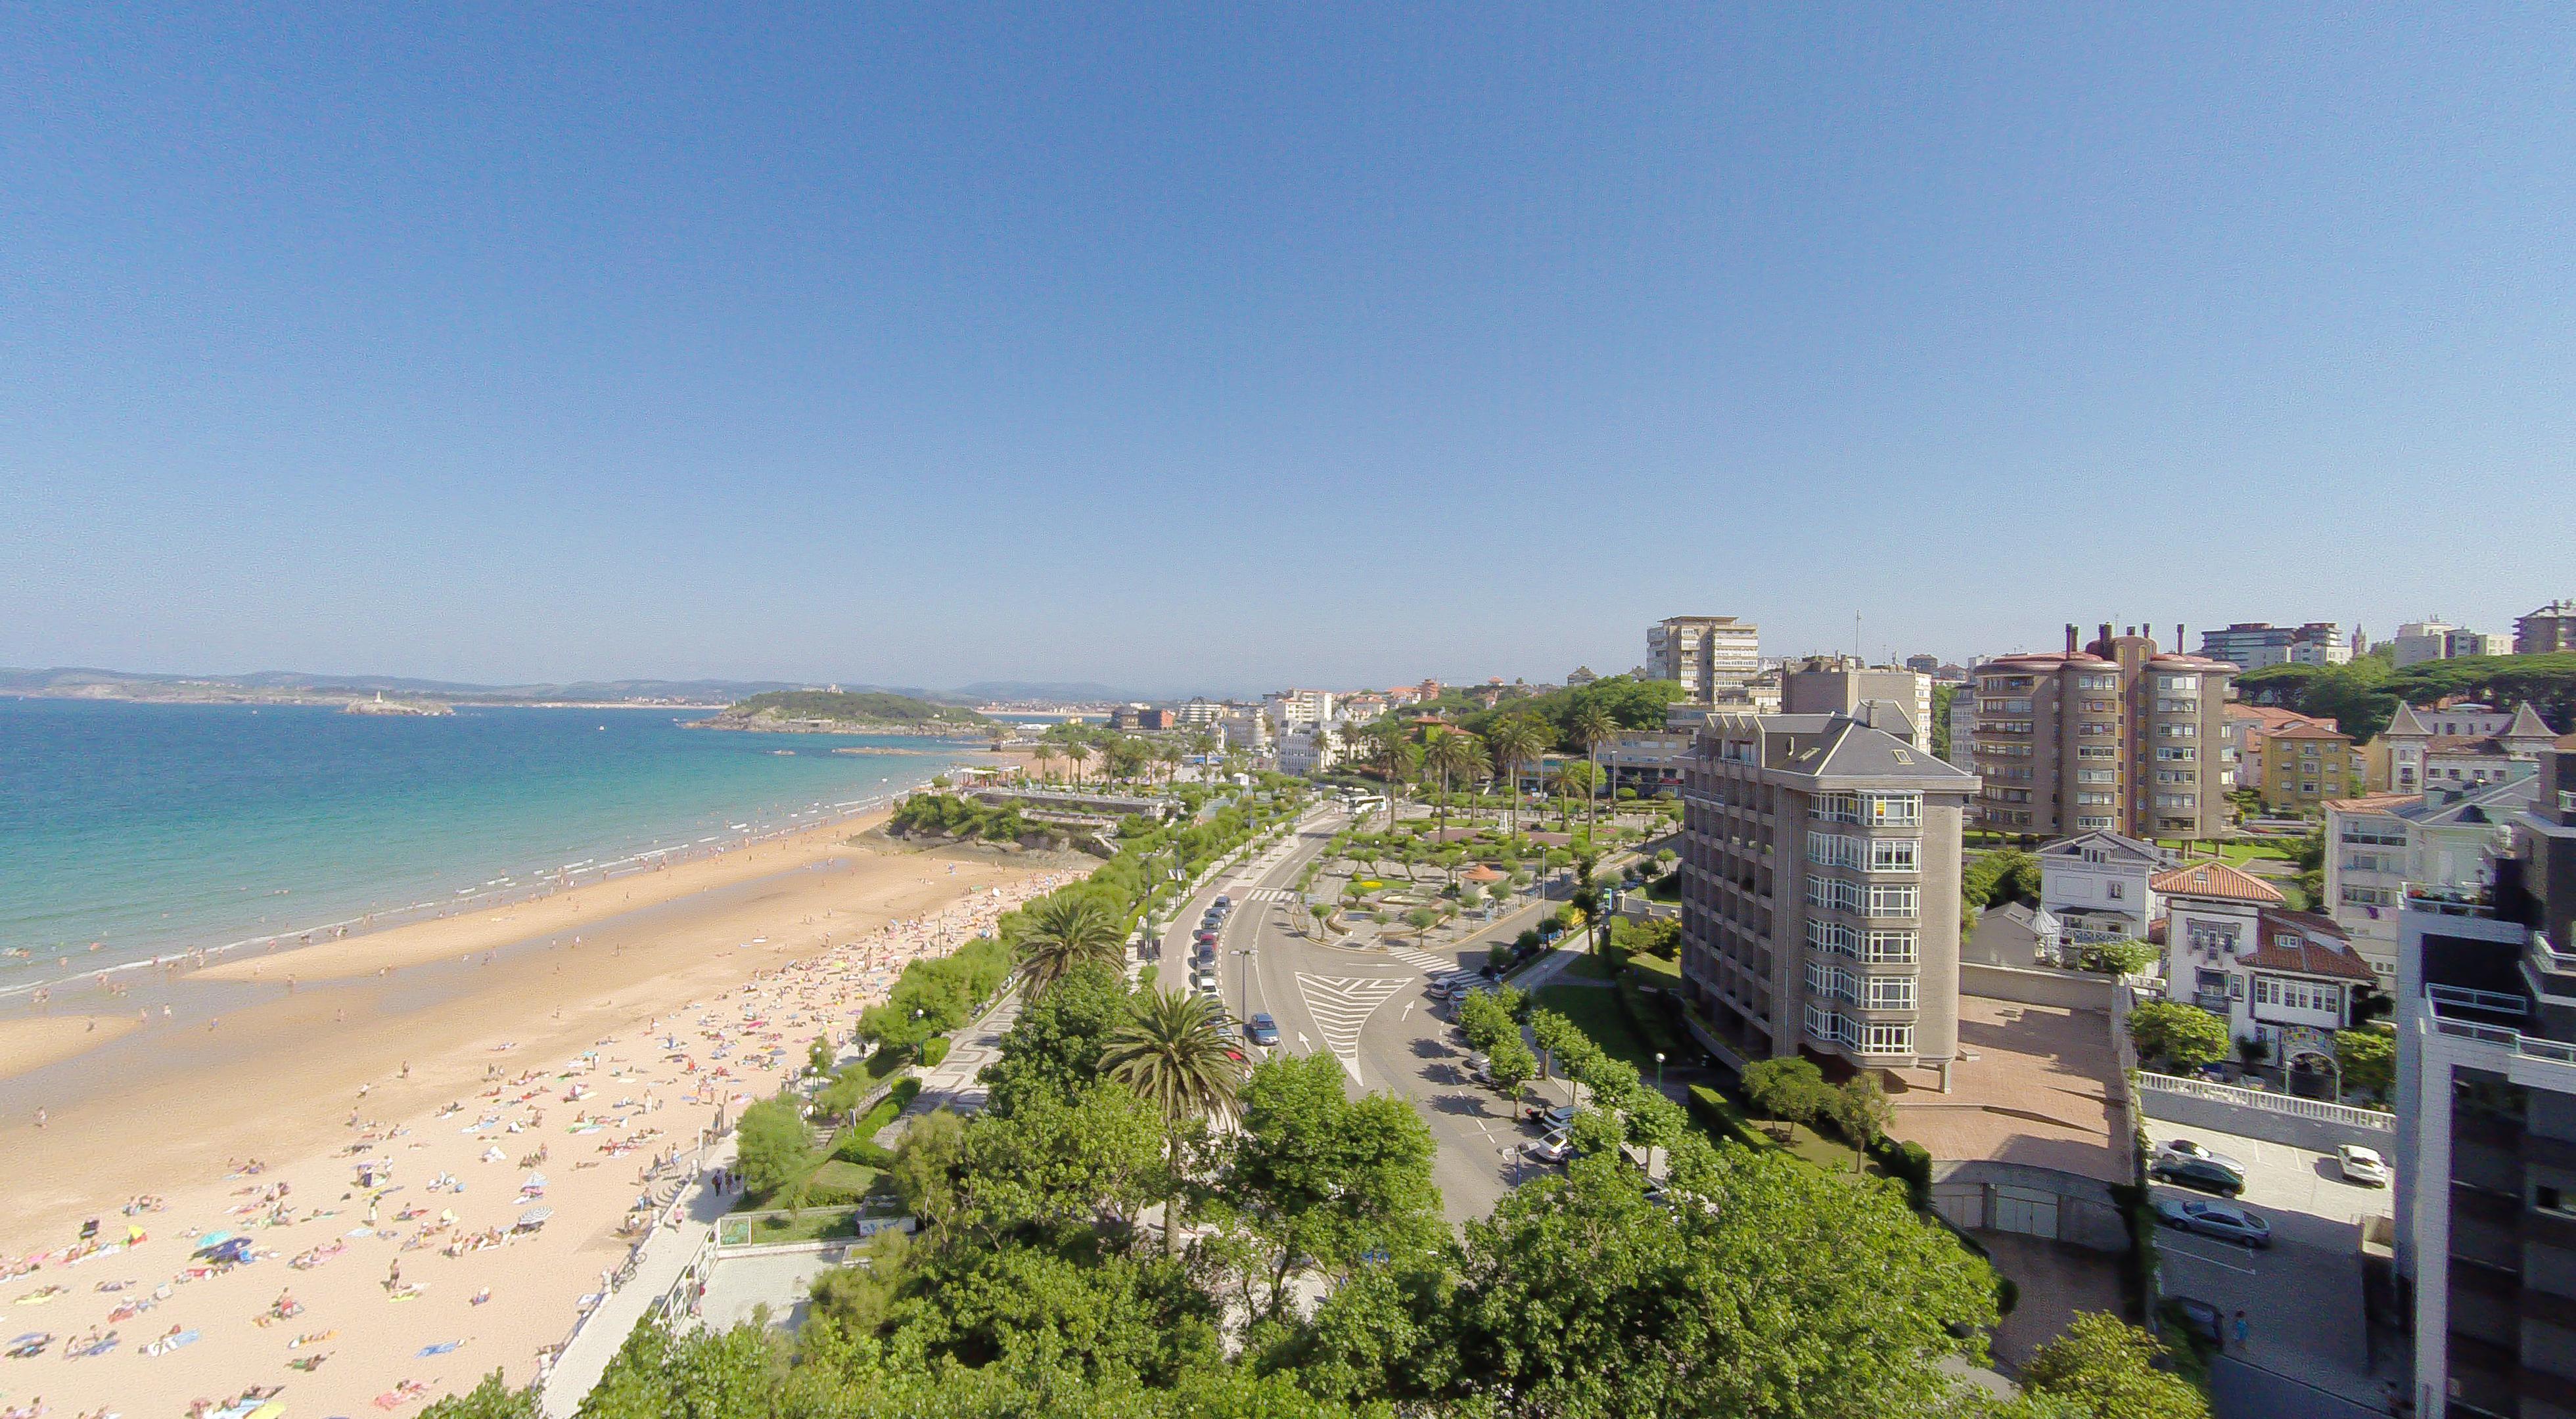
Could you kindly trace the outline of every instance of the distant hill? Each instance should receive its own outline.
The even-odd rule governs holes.
[[[0,667],[0,694],[158,701],[238,701],[279,702],[347,700],[382,693],[415,699],[490,704],[549,702],[730,704],[764,693],[798,689],[796,682],[643,679],[546,684],[490,685],[396,676],[267,671],[225,675],[130,672],[82,667],[32,669]]]
[[[746,698],[696,726],[714,729],[779,732],[871,732],[964,733],[978,730],[996,723],[972,710],[904,695],[881,692],[846,692],[791,690],[765,693]]]

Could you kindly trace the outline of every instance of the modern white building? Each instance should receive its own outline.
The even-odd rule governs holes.
[[[2508,637],[2485,634],[2452,626],[2435,618],[2420,622],[2401,624],[2393,641],[2394,665],[2398,668],[2442,659],[2506,654],[2511,650]]]
[[[2399,920],[2409,882],[2444,891],[2480,892],[2492,883],[2492,862],[2510,848],[2512,821],[2533,806],[2538,790],[2536,778],[2526,777],[2459,790],[2438,787],[2420,794],[2381,794],[2331,801],[2326,805],[2326,899],[2331,914],[2386,988],[2395,985],[2401,951]]]
[[[1645,669],[1648,678],[1680,682],[1690,702],[1709,704],[1728,699],[1727,693],[1748,686],[1761,671],[1758,627],[1731,616],[1689,616],[1668,618],[1648,628],[1648,652]]]
[[[2353,649],[2335,622],[2313,622],[2294,627],[2272,625],[2268,623],[2236,623],[2224,629],[2203,631],[2201,656],[2230,663],[2245,671],[2283,664],[2323,665],[2348,663]]]
[[[1329,771],[1339,759],[1333,736],[1324,725],[1306,725],[1286,731],[1276,742],[1279,772],[1295,776],[1313,776]]]
[[[2041,915],[2054,923],[2054,939],[2043,933],[2042,950],[2118,940],[2146,940],[2154,923],[2162,913],[2162,900],[2153,887],[2154,878],[2176,865],[2176,856],[2152,844],[2102,829],[2050,843],[2037,851],[2042,876]]]

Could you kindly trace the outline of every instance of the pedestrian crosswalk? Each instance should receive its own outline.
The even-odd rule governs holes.
[[[1280,902],[1295,902],[1299,899],[1296,893],[1287,889],[1277,888],[1264,888],[1249,892],[1249,899],[1255,901]]]
[[[1387,954],[1420,968],[1435,982],[1473,974],[1459,968],[1453,959],[1407,947],[1389,947]]]
[[[1300,973],[1295,978],[1306,1011],[1322,1034],[1326,1047],[1341,1063],[1354,1082],[1359,1082],[1356,1046],[1361,1030],[1372,1013],[1388,999],[1411,985],[1410,979],[1395,977],[1329,977]]]

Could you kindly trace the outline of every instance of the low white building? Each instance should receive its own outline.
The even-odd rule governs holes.
[[[2285,909],[2282,893],[2256,876],[2221,862],[2200,862],[2156,875],[2151,886],[2166,902],[2164,937],[2167,997],[2192,1003],[2226,1020],[2233,1040],[2261,1042],[2266,1060],[2291,1069],[2331,1072],[2336,1031],[2350,1026],[2358,994],[2378,979],[2331,917]]]
[[[1279,772],[1293,776],[1312,777],[1329,771],[1339,758],[1333,735],[1323,726],[1313,725],[1292,729],[1280,736],[1277,742]]]
[[[2049,952],[2061,947],[2116,940],[2145,940],[2161,911],[2161,899],[2152,886],[2155,877],[2176,865],[2174,855],[2149,843],[2102,829],[2051,843],[2038,850],[2042,883],[2040,909],[2054,925],[2054,940],[2043,932],[2042,949]]]
[[[2443,890],[2477,893],[2492,884],[2492,859],[2509,853],[2512,821],[2535,805],[2537,778],[2524,777],[2458,790],[2437,786],[2421,794],[2388,793],[2327,802],[2325,882],[2328,910],[2387,989],[2394,986],[2399,965],[2399,918],[2408,882]]]

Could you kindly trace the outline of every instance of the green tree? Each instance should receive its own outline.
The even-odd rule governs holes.
[[[1014,1023],[998,1042],[998,1058],[982,1070],[989,1112],[1008,1114],[1030,1097],[1066,1098],[1095,1081],[1111,1035],[1134,1017],[1131,994],[1121,971],[1097,963],[1076,967],[1046,993],[1024,1003]]]
[[[2210,1410],[2200,1391],[2178,1375],[2155,1367],[2165,1348],[2155,1337],[2106,1313],[2078,1313],[2062,1336],[2037,1350],[2020,1376],[2028,1392],[2067,1407],[2046,1413],[2079,1415],[2086,1419],[2209,1419]]]
[[[1126,929],[1121,919],[1100,898],[1085,892],[1061,891],[1038,899],[1025,910],[1026,925],[1019,941],[1020,966],[1030,994],[1039,997],[1081,967],[1094,966],[1124,969]]]
[[[1950,1392],[1939,1363],[1951,1354],[1982,1360],[1981,1331],[1996,1322],[1991,1270],[1911,1212],[1898,1188],[1852,1184],[1775,1150],[1712,1150],[1703,1145],[1676,1148],[1671,1177],[1675,1192],[1724,1203],[1658,1207],[1643,1197],[1641,1176],[1609,1154],[1578,1158],[1564,1174],[1528,1182],[1501,1201],[1491,1218],[1467,1223],[1461,1276],[1459,1366],[1502,1413],[1609,1419],[1613,1416],[1772,1416],[1925,1414]]]
[[[1169,1128],[1160,1110],[1123,1085],[1105,1079],[1071,1097],[1041,1096],[1027,1100],[1013,1115],[978,1114],[965,1129],[963,1165],[958,1170],[957,1245],[989,1244],[1027,1228],[1056,1233],[1076,1228],[1094,1233],[1113,1246],[1124,1246],[1142,1212],[1170,1194]]]
[[[1438,775],[1440,782],[1437,831],[1445,843],[1446,821],[1452,783],[1472,776],[1484,767],[1486,760],[1483,748],[1474,737],[1458,730],[1435,729],[1427,735],[1423,750],[1424,767]]]
[[[1831,1109],[1835,1091],[1824,1080],[1817,1064],[1802,1057],[1794,1056],[1756,1061],[1743,1070],[1742,1080],[1747,1099],[1760,1112],[1772,1118],[1811,1124]]]
[[[1380,722],[1371,756],[1372,764],[1384,779],[1387,787],[1386,823],[1387,831],[1393,830],[1404,785],[1416,775],[1422,762],[1422,749],[1408,738],[1405,726],[1391,718]]]
[[[1571,805],[1575,799],[1590,795],[1597,781],[1597,773],[1588,762],[1578,760],[1561,763],[1549,779],[1549,792],[1557,799],[1560,831],[1568,827]]]
[[[1854,1169],[1859,1170],[1861,1155],[1876,1146],[1892,1121],[1892,1112],[1878,1074],[1866,1070],[1855,1075],[1833,1094],[1830,1111],[1836,1126],[1855,1147]]]
[[[1600,746],[1616,734],[1617,726],[1605,708],[1597,704],[1587,704],[1575,711],[1563,727],[1567,744],[1578,748],[1585,754],[1589,771],[1586,777],[1587,811],[1587,829],[1597,830],[1598,787],[1602,777],[1599,761]]]
[[[793,1207],[798,1199],[794,1195],[816,1164],[808,1134],[794,1099],[779,1096],[754,1103],[745,1110],[738,1126],[738,1165],[747,1192],[770,1195]]]
[[[1242,1120],[1213,1200],[1220,1234],[1214,1249],[1235,1283],[1235,1300],[1256,1317],[1276,1319],[1291,1301],[1295,1278],[1310,1274],[1331,1283],[1347,1279],[1369,1256],[1422,1257],[1438,1251],[1448,1234],[1431,1168],[1436,1145],[1410,1103],[1382,1093],[1351,1100],[1339,1061],[1321,1053],[1307,1056],[1275,1056],[1255,1068],[1243,1092]]]
[[[1487,1052],[1487,1071],[1495,1087],[1513,1098],[1517,1098],[1523,1086],[1537,1075],[1537,1058],[1515,1029],[1509,1036],[1496,1040]]]
[[[540,1411],[536,1389],[512,1390],[505,1385],[502,1371],[495,1368],[471,1391],[442,1398],[422,1411],[421,1419],[539,1419]]]
[[[827,1035],[819,1035],[809,1044],[808,1073],[816,1075],[828,1075],[833,1072],[837,1056]]]
[[[955,1219],[958,1207],[957,1172],[964,1159],[964,1122],[953,1112],[943,1107],[914,1119],[904,1130],[889,1174],[908,1211],[941,1236]]]
[[[1496,771],[1508,780],[1511,800],[1511,831],[1515,836],[1523,831],[1520,815],[1521,768],[1542,754],[1553,737],[1533,716],[1515,714],[1499,720],[1485,732],[1486,748]]]
[[[1232,1050],[1221,1012],[1204,998],[1175,991],[1154,994],[1141,1003],[1133,1019],[1111,1035],[1101,1062],[1104,1072],[1151,1103],[1175,1129],[1168,1135],[1174,1192],[1165,1200],[1165,1250],[1176,1251],[1181,1208],[1180,1124],[1227,1118],[1234,1112],[1244,1080],[1238,1053]]]
[[[2335,1037],[2335,1052],[2344,1088],[2384,1099],[2394,1087],[2397,1050],[2394,1030],[2384,1021],[2374,1021],[2358,1029],[2338,1031]]]
[[[2078,948],[2078,965],[2083,970],[2123,976],[2137,975],[2158,963],[2161,954],[2153,944],[2136,940],[2085,943]]]
[[[2142,1058],[2167,1061],[2186,1073],[2225,1058],[2230,1051],[2229,1034],[2224,1020],[2187,1002],[2159,1000],[2140,1004],[2131,1011],[2127,1025],[2131,1039]]]

